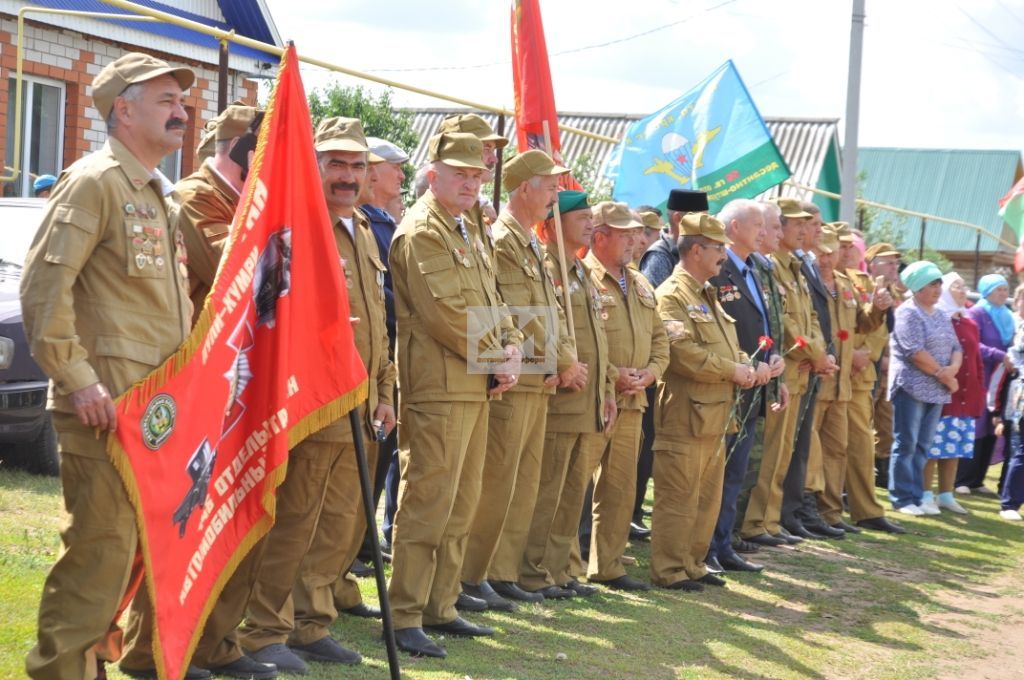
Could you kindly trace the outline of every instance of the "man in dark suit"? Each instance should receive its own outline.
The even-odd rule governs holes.
[[[793,454],[783,486],[783,500],[781,510],[781,524],[789,533],[802,538],[844,538],[843,530],[831,527],[818,514],[816,500],[810,495],[804,493],[813,422],[820,377],[812,374],[809,388],[800,405],[800,415]],[[834,349],[831,343],[832,331],[829,310],[831,295],[824,285],[812,252],[818,245],[821,238],[823,225],[819,208],[811,202],[803,202],[801,206],[804,211],[811,214],[803,247],[796,255],[802,260],[801,270],[810,290],[812,303],[821,329],[822,337],[826,339],[827,354],[834,355]]]
[[[727,453],[720,513],[705,564],[711,569],[738,571],[760,571],[764,566],[747,561],[733,549],[732,532],[735,521],[738,497],[743,483],[754,438],[756,423],[764,408],[764,385],[783,372],[784,362],[777,349],[761,342],[762,337],[772,338],[766,297],[759,281],[752,258],[765,237],[764,213],[755,201],[739,198],[727,204],[718,216],[732,242],[726,249],[727,256],[718,274],[708,281],[717,289],[718,300],[727,314],[734,319],[740,347],[755,362],[757,373],[756,386],[743,391],[737,410],[739,431],[727,439]]]

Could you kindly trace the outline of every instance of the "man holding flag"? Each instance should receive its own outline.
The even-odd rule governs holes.
[[[27,658],[26,669],[31,678],[90,678],[102,674],[102,661],[118,659],[119,632],[112,623],[129,584],[139,538],[133,508],[122,481],[106,454],[107,436],[120,425],[112,400],[172,355],[189,333],[191,316],[181,234],[168,220],[165,199],[172,187],[156,169],[162,157],[181,148],[187,117],[183,93],[194,81],[193,72],[140,53],[129,53],[104,67],[92,82],[92,102],[107,123],[109,138],[103,148],[72,165],[57,183],[26,261],[21,286],[24,323],[33,356],[51,378],[49,406],[58,435],[65,506],[71,520],[62,535],[64,550],[48,575],[40,604],[38,642]],[[105,637],[113,643],[113,649],[100,647]],[[210,677],[197,669],[190,677]]]

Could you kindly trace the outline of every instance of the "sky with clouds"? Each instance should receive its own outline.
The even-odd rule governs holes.
[[[844,118],[852,4],[849,0],[540,0],[558,109],[569,112],[651,113],[679,96],[729,58],[735,62],[763,116]],[[860,146],[1024,149],[1024,0],[867,0],[861,99]],[[301,0],[266,0],[283,40],[294,39],[299,52],[374,75],[490,105],[512,108],[509,20],[510,0]],[[335,81],[345,85],[364,82],[305,66],[302,74],[308,90]],[[396,89],[393,100],[400,106],[454,106],[446,102]]]

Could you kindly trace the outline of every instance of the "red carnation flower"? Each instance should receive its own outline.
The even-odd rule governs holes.
[[[849,333],[847,329],[841,329],[837,332],[837,336],[840,341],[843,342],[847,341],[849,338]]]
[[[808,347],[808,341],[802,336],[798,336],[795,338],[795,342],[794,346],[797,348],[804,348]]]
[[[758,347],[763,350],[771,349],[773,345],[773,341],[771,337],[767,336],[760,336],[758,340]]]

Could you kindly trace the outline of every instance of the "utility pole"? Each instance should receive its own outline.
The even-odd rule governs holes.
[[[856,210],[855,204],[857,193],[856,189],[860,89],[865,11],[865,0],[853,0],[846,109],[841,190],[840,220],[853,224]]]

